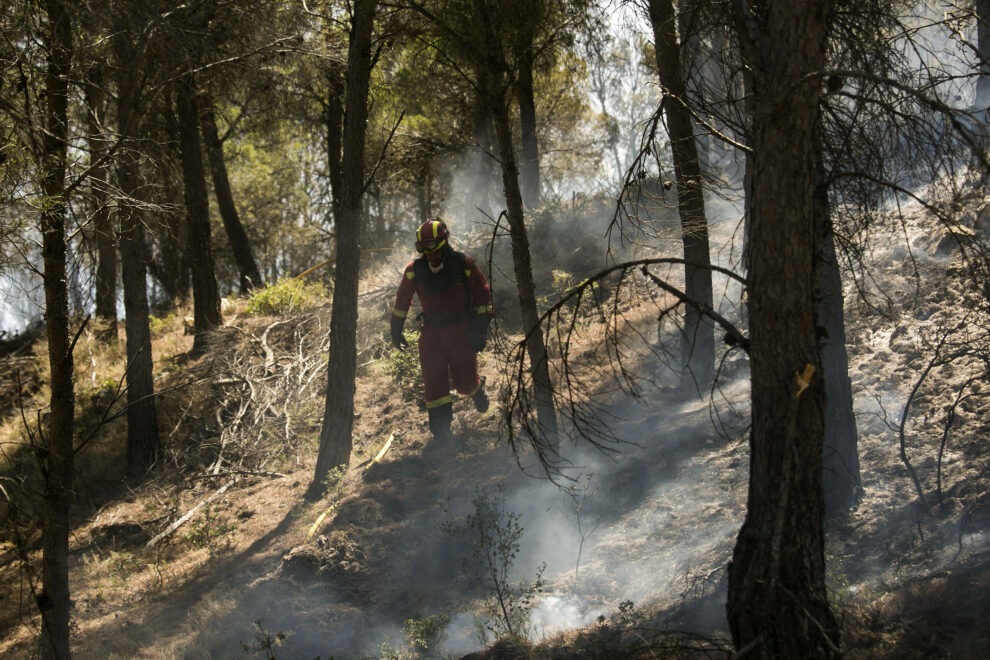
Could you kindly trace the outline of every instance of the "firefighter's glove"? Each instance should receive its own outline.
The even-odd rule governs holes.
[[[488,314],[478,314],[471,321],[469,343],[473,352],[478,353],[484,350],[487,343],[489,325],[492,317]]]
[[[398,350],[404,350],[410,346],[403,333],[403,328],[405,319],[393,315],[390,320],[390,330],[392,343]]]

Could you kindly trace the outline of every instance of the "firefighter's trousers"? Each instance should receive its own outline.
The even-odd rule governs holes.
[[[423,379],[425,400],[428,410],[452,402],[450,391],[451,384],[459,394],[470,396],[476,392],[480,383],[477,367],[477,359],[469,344],[469,323],[465,321],[446,326],[439,326],[426,322],[419,339],[419,353]]]

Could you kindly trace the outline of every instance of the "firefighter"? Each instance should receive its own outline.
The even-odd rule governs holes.
[[[476,409],[483,413],[490,407],[484,379],[478,376],[476,354],[484,349],[493,312],[490,289],[485,277],[472,257],[451,249],[447,225],[440,219],[429,219],[417,228],[415,248],[422,255],[406,266],[398,290],[391,317],[390,327],[392,343],[401,350],[409,345],[402,332],[414,293],[418,296],[422,309],[423,328],[418,346],[429,425],[434,440],[442,443],[450,439],[450,428],[453,416],[450,382],[458,393],[471,397]]]

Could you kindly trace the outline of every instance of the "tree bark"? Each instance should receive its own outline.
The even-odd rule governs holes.
[[[820,346],[816,330],[816,241],[814,215],[815,143],[829,3],[771,3],[761,5],[756,16],[746,2],[737,4],[737,25],[744,57],[754,74],[753,127],[754,172],[748,193],[752,200],[748,257],[752,391],[751,459],[747,514],[729,568],[728,617],[734,644],[754,658],[839,658],[838,628],[829,606],[825,585],[823,468],[824,400]]]
[[[120,234],[119,243],[124,294],[126,350],[127,354],[127,469],[130,476],[142,476],[157,460],[159,441],[154,387],[145,262],[145,235],[139,207],[138,158],[136,143],[139,131],[139,104],[138,65],[128,29],[121,16],[115,27],[113,43],[118,74],[117,82],[118,96],[117,109],[119,134],[125,143],[118,153],[116,170],[117,184],[122,197],[118,204]]]
[[[164,289],[172,305],[184,304],[190,297],[191,272],[189,255],[186,247],[189,243],[187,226],[182,211],[173,204],[168,204],[156,217],[158,221],[155,231],[159,254],[159,267],[155,269],[154,262],[150,258],[146,260],[152,275],[157,279]],[[164,105],[161,109],[158,128],[162,134],[162,141],[167,143],[170,151],[176,162],[181,162],[181,147],[169,138],[179,134],[178,122],[171,107]],[[179,199],[183,194],[182,184],[173,174],[168,163],[164,162],[157,165],[155,174],[163,183],[163,192],[166,199]]]
[[[97,263],[95,305],[95,312],[102,326],[97,333],[101,340],[115,345],[118,339],[117,320],[117,254],[112,216],[108,202],[108,167],[104,164],[95,166],[90,175],[90,187],[93,204],[93,222],[95,238],[97,245]],[[87,107],[88,141],[91,162],[95,164],[107,155],[108,141],[103,129],[106,102],[103,87],[105,81],[101,64],[89,68],[85,91]]]
[[[338,218],[341,209],[342,179],[343,174],[342,163],[343,122],[344,118],[344,82],[340,69],[336,66],[332,66],[327,74],[329,96],[326,107],[327,149],[331,201],[334,221]]]
[[[364,155],[371,62],[371,39],[378,0],[355,0],[348,52],[342,162],[346,165],[341,172],[340,213],[335,219],[336,268],[334,278],[334,295],[331,316],[328,372],[329,378],[317,463],[314,478],[307,492],[307,499],[317,499],[323,495],[325,478],[331,469],[349,463],[352,447],[356,362],[357,297],[359,278],[362,201],[364,185]]]
[[[504,81],[508,73],[507,66],[499,44],[490,9],[484,0],[475,0],[476,12],[481,19],[485,41],[485,58],[481,66],[486,70],[478,77],[485,86],[482,92],[493,118],[500,159],[516,281],[526,340],[526,346],[534,387],[538,432],[552,446],[559,434],[553,399],[547,352],[539,325],[539,315],[536,302],[527,231],[525,225],[524,209],[519,179],[519,171],[514,148]]]
[[[157,237],[160,262],[156,265],[149,257],[146,261],[151,275],[156,278],[165,291],[166,296],[172,305],[181,305],[190,298],[190,269],[187,251],[185,247],[188,243],[186,224],[180,212],[165,208],[160,214],[160,229]],[[177,199],[181,193],[177,191],[173,199]]]
[[[840,515],[855,505],[861,494],[860,468],[858,454],[858,439],[852,399],[845,339],[843,286],[835,246],[820,138],[816,138],[816,160],[814,209],[817,257],[817,271],[818,327],[824,330],[821,343],[826,406],[824,428],[824,491],[827,516]]]
[[[73,474],[74,389],[72,348],[69,335],[68,293],[66,284],[65,183],[68,125],[68,79],[71,67],[72,44],[70,19],[61,0],[45,0],[48,20],[46,91],[46,123],[39,160],[44,198],[41,219],[44,269],[45,311],[50,371],[51,412],[47,446],[39,448],[45,480],[42,535],[42,590],[37,599],[42,616],[41,655],[44,660],[70,658],[69,632],[70,612],[68,561],[69,519]],[[43,438],[46,429],[38,429]]]
[[[176,102],[186,216],[189,238],[189,253],[191,258],[194,310],[194,336],[193,355],[201,355],[207,351],[208,332],[222,324],[219,293],[212,254],[209,208],[199,131],[199,122],[195,80],[192,73],[187,73],[179,81],[176,87]]]
[[[472,164],[472,180],[468,183],[472,188],[465,193],[463,217],[471,217],[479,209],[490,217],[494,215],[494,183],[495,179],[493,154],[495,143],[491,112],[483,92],[479,91],[475,100],[474,129],[476,159]],[[487,89],[486,74],[482,70],[479,74],[479,90]]]
[[[674,163],[685,264],[685,294],[701,308],[686,305],[681,350],[681,387],[701,393],[708,390],[714,380],[714,325],[702,310],[713,307],[713,291],[708,231],[698,151],[690,113],[687,108],[686,88],[683,79],[673,0],[649,0],[649,13],[654,33],[656,58],[663,92],[662,106],[666,117]]]
[[[239,271],[241,293],[246,293],[262,283],[261,276],[253,256],[249,239],[241,221],[234,202],[223,152],[223,146],[219,137],[212,98],[207,98],[203,104],[201,120],[201,131],[210,166],[214,192],[223,224]]]
[[[526,208],[534,209],[539,206],[541,188],[535,98],[533,75],[534,63],[532,53],[532,43],[529,43],[521,55],[519,62],[519,77],[517,85],[517,97],[520,116],[521,147],[521,156],[520,160],[521,170],[522,199]]]
[[[977,48],[980,61],[978,65],[979,75],[977,81],[975,100],[976,109],[984,109],[990,106],[990,0],[976,0],[977,28]]]

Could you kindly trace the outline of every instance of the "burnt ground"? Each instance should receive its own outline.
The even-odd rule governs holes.
[[[82,658],[263,657],[271,649],[281,658],[382,655],[382,643],[403,647],[403,622],[443,612],[451,617],[446,650],[452,656],[477,649],[474,620],[482,595],[461,568],[472,546],[444,531],[444,522],[466,516],[477,491],[504,493],[506,510],[518,513],[525,531],[513,566],[513,580],[531,580],[542,561],[547,582],[534,606],[530,634],[543,645],[523,649],[535,657],[602,657],[660,630],[688,631],[725,648],[725,569],[745,507],[747,390],[745,358],[732,358],[715,402],[685,401],[660,384],[631,400],[603,380],[598,387],[621,442],[604,455],[580,445],[564,445],[571,496],[545,480],[525,450],[517,467],[494,409],[482,417],[463,398],[455,404],[455,445],[430,448],[425,416],[414,391],[403,390],[383,368],[386,361],[374,346],[362,352],[354,458],[340,488],[313,505],[301,499],[310,478],[321,411],[318,386],[288,414],[269,413],[293,440],[264,473],[174,482],[162,477],[130,489],[108,479],[81,501],[71,542],[76,656]],[[959,358],[929,370],[908,409],[904,448],[931,508],[925,510],[900,455],[898,426],[910,393],[930,361],[938,334],[957,327],[980,341],[983,320],[966,316],[967,285],[961,271],[938,287],[911,286],[915,274],[890,267],[886,280],[902,292],[878,312],[876,302],[849,307],[850,368],[858,414],[864,493],[858,508],[829,526],[829,582],[849,658],[984,658],[990,653],[990,564],[987,437],[990,399],[977,359]],[[12,544],[4,543],[0,569],[4,631],[0,655],[30,658],[37,624],[23,567]],[[265,366],[265,351],[247,351],[266,335],[275,349],[273,365],[294,352],[320,323],[311,319],[274,330],[272,320],[253,321],[237,332],[256,338],[219,344],[224,352],[254,356],[244,364]],[[144,545],[152,535],[227,483],[227,488],[165,542],[149,550]],[[917,260],[926,279],[936,280],[954,268],[951,255]],[[190,427],[211,418],[180,395],[166,414],[178,421],[186,409]],[[628,311],[646,336],[657,307],[647,300]],[[110,473],[119,469],[119,437],[98,453]],[[491,383],[499,383],[505,367],[489,354],[481,367]],[[209,435],[187,445],[173,460],[210,448],[217,438]],[[642,346],[635,363],[647,372],[661,367]],[[376,324],[387,301],[365,307],[366,323]],[[378,464],[367,464],[394,432],[393,446]],[[919,256],[932,255],[934,243],[916,245]],[[487,655],[520,653],[502,646]],[[171,338],[179,355],[186,339]],[[669,643],[689,647],[683,637]]]

